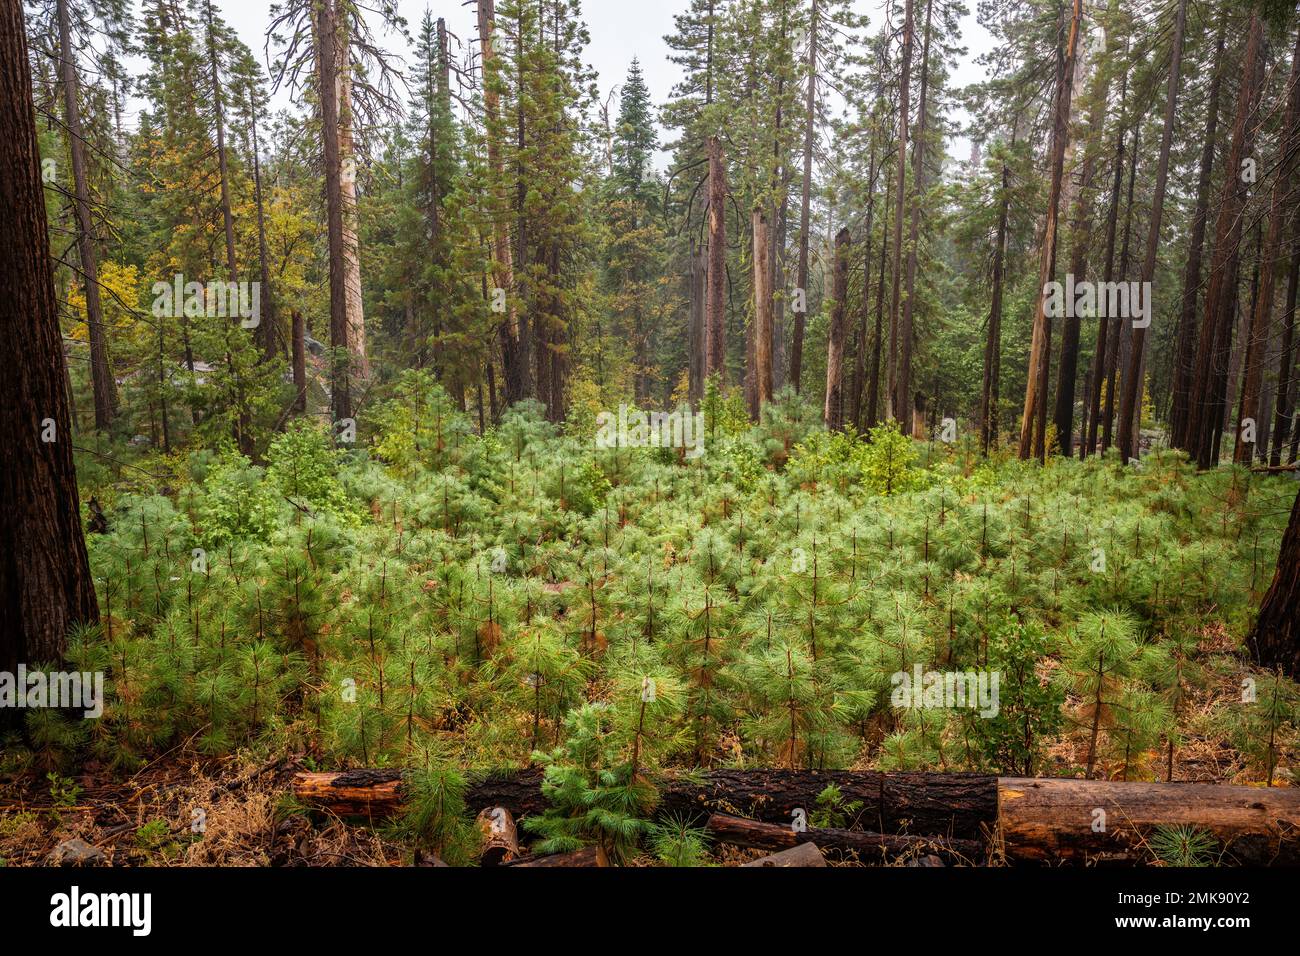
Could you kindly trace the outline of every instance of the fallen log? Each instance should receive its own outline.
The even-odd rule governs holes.
[[[744,863],[740,867],[827,867],[828,863],[818,847],[812,843],[802,843],[797,846]]]
[[[1300,790],[1191,783],[1122,783],[1088,780],[1033,778],[999,778],[998,837],[1008,859],[1051,862],[1103,858],[1151,859],[1150,838],[1158,826],[1188,826],[1209,832],[1218,843],[1223,864],[1300,866]]]
[[[705,819],[714,812],[747,816],[764,822],[789,824],[796,809],[811,813],[819,794],[830,784],[839,787],[844,803],[862,803],[852,823],[879,832],[909,832],[980,840],[996,821],[997,777],[969,774],[904,773],[888,774],[872,771],[802,771],[764,769],[760,770],[718,770],[659,780],[656,814]],[[363,769],[330,773],[296,773],[293,792],[300,801],[345,816],[381,817],[399,811],[403,800],[400,770]],[[548,804],[540,789],[541,770],[533,768],[494,774],[469,782],[466,792],[467,808],[474,812],[493,806],[507,807],[517,819],[546,811]]]
[[[519,858],[502,865],[509,867],[606,867],[610,865],[604,850],[597,846],[583,848],[574,852]]]
[[[476,823],[483,838],[483,849],[480,859],[481,866],[497,866],[508,862],[519,856],[519,849],[516,824],[510,812],[503,807],[486,808],[477,815]]]
[[[807,843],[815,844],[819,849],[835,851],[840,854],[855,854],[860,862],[890,860],[911,854],[936,854],[948,862],[983,863],[987,854],[985,843],[981,841],[905,835],[893,835],[837,828],[811,828],[797,832],[787,825],[765,823],[724,814],[713,814],[705,825],[716,841],[733,845],[764,849],[790,848]]]
[[[1150,860],[1149,839],[1155,827],[1181,825],[1205,829],[1220,843],[1224,862],[1252,865],[1300,865],[1300,789],[1184,783],[1136,783],[1067,779],[844,771],[720,770],[660,780],[656,816],[676,815],[701,820],[718,813],[789,826],[795,809],[810,814],[821,791],[831,783],[839,787],[844,801],[862,803],[850,826],[878,834],[935,836],[948,840],[990,840],[1009,861],[1081,861],[1113,855]],[[403,797],[400,770],[356,770],[337,773],[298,773],[293,792],[304,803],[339,814],[380,817],[400,810]],[[467,808],[474,813],[495,806],[508,808],[517,819],[546,810],[538,768],[485,776],[470,782],[466,791]],[[1093,830],[1096,808],[1106,811],[1105,830]]]

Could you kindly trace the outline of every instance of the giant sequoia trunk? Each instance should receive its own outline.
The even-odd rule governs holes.
[[[66,386],[66,367],[53,278],[23,14],[20,0],[0,0],[0,170],[0,331],[0,434],[6,445],[5,467],[0,470],[0,635],[0,671],[14,672],[18,664],[59,662],[70,626],[98,620],[98,610],[81,526]],[[7,717],[22,711],[0,711]]]
[[[69,150],[72,168],[77,229],[77,245],[86,300],[87,326],[91,360],[90,364],[96,429],[105,430],[111,425],[117,409],[116,387],[109,360],[98,281],[97,252],[85,158],[85,140],[81,121],[76,53],[73,46],[68,0],[58,0],[56,12],[59,32],[60,58],[60,79],[63,86]]]

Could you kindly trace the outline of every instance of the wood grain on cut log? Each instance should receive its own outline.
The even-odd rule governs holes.
[[[1089,856],[1128,855],[1137,858],[1150,856],[1143,845],[1157,826],[1185,825],[1210,831],[1224,852],[1224,862],[1252,865],[1300,865],[1300,791],[1287,788],[1265,788],[1189,783],[1126,783],[1071,779],[1003,778],[999,780],[999,831],[1008,858],[1023,860],[1081,860]],[[1104,829],[1094,829],[1098,809],[1104,811]]]
[[[789,848],[805,843],[813,843],[823,850],[843,854],[854,853],[861,862],[888,860],[911,854],[926,853],[939,854],[943,860],[951,862],[983,863],[986,855],[985,844],[981,841],[905,835],[893,835],[837,828],[814,828],[797,832],[787,825],[765,823],[723,814],[714,814],[708,819],[707,828],[716,841],[728,844],[765,849]]]
[[[742,864],[742,868],[747,867],[827,867],[828,863],[823,855],[816,845],[812,843],[803,843],[794,847]]]
[[[480,859],[481,864],[485,866],[496,866],[510,861],[519,855],[519,849],[516,823],[508,809],[499,806],[484,809],[478,815],[476,823],[483,837],[483,849]]]

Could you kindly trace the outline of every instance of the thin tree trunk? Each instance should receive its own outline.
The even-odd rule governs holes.
[[[835,237],[831,311],[828,344],[826,383],[823,417],[827,428],[834,430],[842,428],[844,424],[843,377],[843,358],[846,333],[845,316],[851,236],[848,227],[842,227]]]
[[[1026,460],[1033,454],[1043,463],[1046,455],[1045,428],[1048,373],[1050,363],[1050,329],[1045,310],[1047,284],[1054,274],[1057,240],[1057,223],[1062,185],[1065,148],[1069,133],[1068,122],[1073,81],[1073,66],[1082,14],[1082,0],[1073,0],[1073,11],[1067,36],[1062,17],[1061,32],[1064,43],[1059,47],[1058,86],[1054,111],[1051,158],[1051,185],[1042,245],[1025,401],[1020,438],[1019,457]]]
[[[514,288],[513,260],[504,200],[499,191],[505,176],[501,148],[501,134],[499,114],[499,93],[492,84],[485,83],[483,99],[487,137],[488,164],[495,186],[493,193],[493,282],[505,295],[505,318],[498,324],[498,335],[501,351],[506,406],[513,404],[526,396],[529,389],[529,371],[527,357],[523,350],[517,300]],[[477,19],[480,43],[482,72],[485,77],[495,59],[494,40],[495,19],[494,0],[477,0]]]
[[[911,203],[906,273],[906,298],[903,305],[899,336],[900,351],[896,393],[896,399],[901,405],[899,418],[915,431],[912,420],[915,398],[913,394],[912,369],[916,291],[916,274],[918,266],[920,216],[924,198],[924,162],[927,119],[929,57],[933,0],[927,0],[922,48],[920,90],[916,136],[913,145],[912,203]]]
[[[1110,335],[1107,345],[1105,376],[1106,387],[1104,419],[1102,425],[1102,448],[1104,452],[1111,448],[1116,405],[1116,394],[1119,371],[1123,364],[1125,351],[1130,340],[1126,332],[1127,327],[1122,317],[1109,317]],[[1128,186],[1123,235],[1119,256],[1118,271],[1120,282],[1126,281],[1129,274],[1129,257],[1136,179],[1137,161],[1140,150],[1140,125],[1135,125],[1133,132],[1133,141],[1129,156]]]
[[[1263,27],[1257,11],[1252,10],[1247,36],[1237,108],[1220,201],[1208,289],[1193,370],[1189,416],[1186,432],[1190,448],[1194,448],[1199,467],[1206,468],[1219,457],[1213,438],[1220,428],[1213,411],[1222,404],[1212,383],[1218,378],[1215,366],[1231,333],[1231,323],[1236,301],[1236,263],[1242,234],[1245,187],[1241,177],[1242,159],[1250,153],[1254,140],[1253,120],[1260,82]]]
[[[326,0],[316,8],[316,52],[325,176],[329,262],[331,371],[331,401],[335,423],[352,417],[351,388],[352,376],[347,301],[343,199],[337,92],[337,10],[332,0]]]
[[[60,50],[60,75],[63,88],[68,140],[73,174],[75,207],[77,219],[77,245],[86,300],[87,324],[91,361],[90,365],[96,430],[103,431],[109,428],[117,412],[116,386],[109,359],[98,281],[96,235],[92,217],[85,156],[85,141],[79,104],[79,81],[72,38],[68,0],[56,0]]]
[[[1201,278],[1220,103],[1220,92],[1224,69],[1224,49],[1228,16],[1226,10],[1220,13],[1215,43],[1214,68],[1207,96],[1206,115],[1195,204],[1190,232],[1175,353],[1170,422],[1171,445],[1186,450],[1191,447],[1186,431],[1193,365],[1196,349],[1196,315]]]
[[[1258,291],[1254,305],[1249,338],[1244,354],[1244,370],[1233,461],[1248,465],[1255,454],[1258,437],[1264,434],[1267,422],[1259,419],[1260,393],[1266,357],[1265,352],[1272,334],[1272,317],[1276,269],[1288,206],[1300,95],[1300,32],[1292,57],[1286,111],[1280,141],[1278,166],[1271,199],[1267,232],[1259,265]],[[1246,441],[1244,435],[1247,419],[1255,433],[1251,441]]]
[[[816,120],[817,47],[820,8],[818,0],[812,0],[809,33],[808,57],[807,61],[808,83],[806,102],[800,217],[799,245],[797,271],[797,289],[802,290],[803,306],[795,315],[789,377],[791,386],[798,392],[801,384],[801,366],[806,325],[806,310],[808,279],[810,212],[813,155]],[[909,11],[912,0],[907,0]]]
[[[725,206],[727,189],[721,144],[717,135],[708,139],[709,191],[708,218],[708,267],[705,323],[706,329],[706,375],[718,374],[719,385],[726,385],[725,259],[726,247],[726,211]]]
[[[756,210],[752,214],[753,247],[754,333],[754,356],[755,392],[758,411],[772,400],[772,291],[767,283],[770,275],[769,260],[771,253],[771,227],[764,212]]]
[[[875,428],[880,423],[879,408],[881,361],[883,345],[883,323],[886,265],[889,246],[888,237],[888,221],[892,184],[892,179],[886,178],[886,193],[883,206],[886,222],[882,224],[882,239],[877,270],[877,283],[875,301],[875,321],[870,374],[868,383],[867,410],[867,430]],[[867,292],[864,287],[864,299]]]
[[[903,261],[903,223],[906,193],[907,148],[910,81],[914,24],[913,0],[904,0],[904,20],[902,30],[902,52],[899,79],[899,123],[896,191],[893,228],[892,269],[892,294],[890,318],[890,342],[888,360],[888,384],[887,415],[901,424],[905,431],[911,427],[910,414],[902,414],[898,407],[899,399],[897,393],[899,319],[900,315]]]
[[[292,371],[295,394],[293,409],[300,413],[306,410],[307,387],[305,357],[305,329],[303,316],[300,310],[294,308],[291,319],[292,327],[291,335],[292,341]]]
[[[1168,176],[1169,155],[1171,147],[1181,78],[1181,65],[1188,0],[1179,0],[1175,19],[1170,62],[1170,72],[1163,128],[1144,264],[1140,279],[1143,289],[1150,289],[1156,267],[1164,200]],[[1141,409],[1143,349],[1147,327],[1133,322],[1132,345],[1128,365],[1125,370],[1118,439],[1121,453],[1125,458],[1138,456],[1137,428]],[[1145,298],[1147,309],[1154,311],[1149,293]]]

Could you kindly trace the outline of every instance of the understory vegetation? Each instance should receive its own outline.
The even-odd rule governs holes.
[[[124,778],[177,748],[202,759],[294,753],[318,767],[411,767],[412,802],[401,839],[445,847],[474,839],[461,803],[466,776],[480,770],[542,764],[552,813],[527,823],[540,848],[562,852],[596,840],[622,858],[642,849],[666,863],[698,861],[705,847],[687,821],[651,822],[659,775],[708,767],[975,771],[1128,779],[1209,779],[1279,785],[1291,781],[1300,726],[1297,685],[1251,665],[1242,639],[1269,580],[1296,483],[1231,467],[1199,474],[1180,452],[1155,452],[1133,469],[1112,456],[1038,463],[980,454],[969,442],[921,444],[884,425],[869,440],[825,430],[816,411],[787,392],[752,426],[711,388],[703,455],[688,459],[680,448],[597,448],[593,424],[551,425],[534,402],[518,404],[481,437],[440,388],[410,372],[360,423],[355,445],[337,443],[325,427],[298,420],[255,466],[233,449],[78,463],[84,492],[107,517],[105,532],[87,536],[102,620],[71,635],[65,668],[108,673],[104,718],[88,722],[37,709],[4,745],[5,769],[58,776],[87,759]],[[922,670],[997,672],[999,710],[895,707],[892,675]],[[842,810],[829,794],[819,817],[832,822]]]

